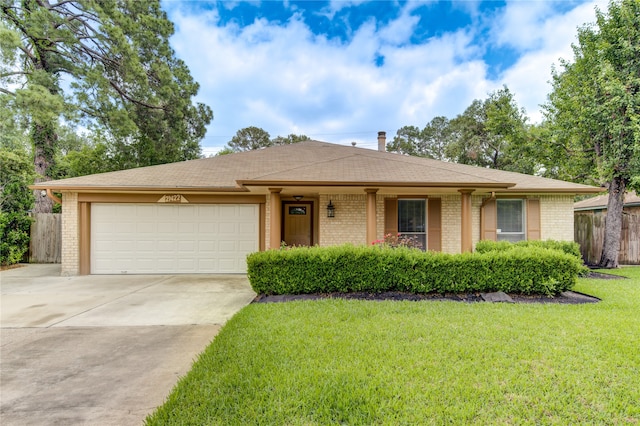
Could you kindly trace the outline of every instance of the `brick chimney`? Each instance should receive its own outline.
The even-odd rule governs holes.
[[[387,151],[386,150],[386,132],[384,131],[379,131],[378,134],[378,151],[383,152]]]

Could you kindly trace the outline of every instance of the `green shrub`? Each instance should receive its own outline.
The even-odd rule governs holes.
[[[0,212],[0,263],[4,266],[19,263],[29,248],[30,235],[29,231],[32,219],[28,216],[13,212],[8,213]]]
[[[578,276],[585,276],[589,271],[588,267],[584,266],[579,244],[575,242],[571,241],[545,240],[545,241],[540,240],[522,241],[515,243],[504,241],[499,241],[481,240],[476,245],[475,251],[478,253],[485,253],[497,251],[504,251],[511,250],[515,248],[540,248],[560,251],[575,257],[579,261],[582,266],[578,272]]]
[[[11,265],[19,262],[27,251],[29,247],[31,218],[28,211],[33,208],[34,200],[33,193],[29,190],[28,185],[31,181],[33,167],[29,162],[26,156],[5,150],[0,150],[0,264],[5,265]]]
[[[501,251],[510,250],[517,247],[534,247],[558,250],[574,256],[580,260],[582,259],[580,251],[580,247],[578,243],[571,241],[543,240],[538,240],[522,241],[515,243],[504,241],[499,241],[481,240],[476,245],[475,252],[484,253],[491,251]]]
[[[401,247],[393,249],[361,246],[344,245],[329,247],[307,247],[251,253],[247,258],[248,276],[253,289],[260,294],[299,294],[345,292],[365,292],[404,291],[418,293],[448,293],[500,291],[525,294],[556,294],[572,288],[582,265],[575,257],[559,251],[538,247],[515,247],[508,250],[497,250],[480,253],[449,254],[423,251]]]

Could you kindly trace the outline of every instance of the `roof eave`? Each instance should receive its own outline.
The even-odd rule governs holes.
[[[501,182],[489,183],[457,182],[405,182],[361,181],[301,181],[279,180],[242,180],[237,183],[243,186],[270,186],[274,187],[291,186],[324,187],[328,187],[332,186],[339,187],[417,187],[448,188],[478,188],[483,189],[487,188],[494,189],[509,189],[517,184],[511,183],[499,183]]]
[[[248,188],[242,187],[187,187],[177,186],[173,187],[159,186],[110,186],[84,185],[73,185],[67,186],[47,185],[47,182],[42,182],[28,187],[33,190],[45,190],[49,189],[58,192],[116,192],[120,193],[127,192],[151,192],[156,193],[177,192],[181,193],[222,192],[228,193],[241,192],[249,192]]]
[[[601,210],[605,210],[609,209],[607,205],[593,205],[595,206],[574,207],[574,211],[584,211]],[[640,203],[634,202],[630,203],[623,204],[623,208],[634,207],[640,207]]]
[[[523,188],[512,187],[514,188],[509,188],[508,192],[519,193],[541,193],[564,194],[590,194],[602,192],[601,188],[594,187],[578,188],[529,188],[521,189]]]

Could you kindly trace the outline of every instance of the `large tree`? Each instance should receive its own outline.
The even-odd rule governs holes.
[[[263,129],[254,126],[250,126],[245,128],[238,130],[231,140],[227,144],[217,155],[223,155],[238,152],[255,150],[272,146],[291,144],[301,142],[310,139],[305,135],[290,134],[286,137],[280,136],[271,139],[270,134]]]
[[[201,152],[199,144],[213,115],[208,106],[191,103],[199,88],[185,64],[176,58],[168,39],[173,33],[173,26],[160,7],[159,0],[3,0],[0,4],[0,92],[12,96],[11,107],[18,117],[28,117],[34,149],[34,163],[38,181],[50,179],[58,142],[58,130],[61,122],[71,123],[78,122],[93,130],[100,129],[107,134],[114,147],[127,161],[123,166],[127,168],[197,158]],[[39,197],[35,211],[51,211],[51,202]]]
[[[443,116],[439,116],[432,119],[422,130],[415,126],[406,126],[398,130],[393,140],[387,144],[387,150],[415,156],[425,157],[440,160],[446,160],[446,148],[451,140],[451,130],[449,120]]]
[[[232,152],[237,152],[255,150],[268,147],[272,145],[269,133],[263,129],[254,126],[250,126],[239,130],[236,133],[227,144]]]
[[[506,86],[501,89],[490,93],[486,100],[475,99],[464,112],[451,120],[441,116],[434,117],[422,130],[415,126],[406,126],[399,129],[393,140],[387,145],[387,149],[405,154],[511,171],[533,174],[535,170],[535,164],[530,153],[532,146],[529,142],[529,128],[524,110],[518,107],[512,92]]]
[[[524,110],[518,107],[512,92],[506,87],[490,93],[488,98],[484,100],[474,100],[468,108],[449,123],[449,129],[452,141],[448,145],[446,149],[447,156],[456,162],[497,169],[514,171],[531,174],[534,172],[533,163],[524,152],[528,150],[527,139],[528,128],[526,123],[527,119]]]
[[[545,107],[548,123],[552,133],[549,151],[551,160],[571,170],[583,170],[592,175],[592,179],[603,185],[609,192],[604,244],[599,266],[606,268],[617,267],[620,240],[624,194],[628,187],[635,185],[637,189],[640,172],[640,0],[623,0],[611,2],[606,13],[596,9],[597,21],[596,25],[586,25],[578,29],[578,42],[573,46],[574,54],[573,61],[562,61],[560,70],[553,71],[553,90]]]

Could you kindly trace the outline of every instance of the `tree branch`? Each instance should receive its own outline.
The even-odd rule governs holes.
[[[163,110],[164,108],[160,106],[153,105],[133,98],[127,94],[124,90],[117,85],[114,81],[110,80],[109,82],[112,87],[119,93],[121,97],[137,105],[143,106],[150,109]]]
[[[55,8],[59,7],[68,3],[73,3],[77,0],[62,0],[53,5],[51,5],[51,8]]]
[[[0,78],[4,78],[16,75],[27,75],[31,74],[31,73],[23,71],[14,71],[16,72],[12,72],[0,74]]]

